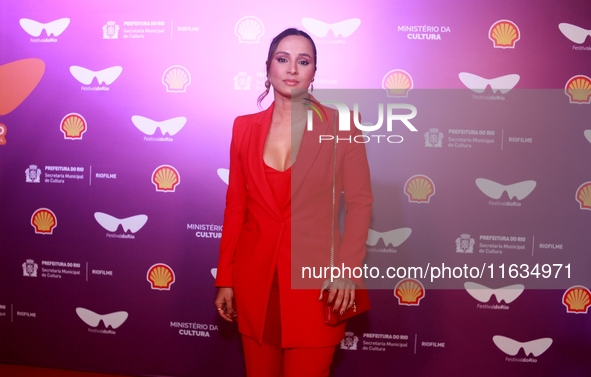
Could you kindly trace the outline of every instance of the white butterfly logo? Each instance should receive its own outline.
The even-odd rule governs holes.
[[[525,286],[521,284],[517,284],[495,289],[492,289],[482,285],[472,282],[465,282],[464,286],[466,290],[472,297],[481,302],[485,303],[489,301],[493,294],[499,304],[503,300],[507,305],[519,297],[524,290]]]
[[[536,357],[540,355],[546,351],[551,345],[553,341],[551,338],[542,338],[526,342],[519,342],[512,339],[504,336],[497,335],[493,337],[493,341],[498,348],[505,353],[509,355],[514,356],[518,353],[522,347],[527,357],[531,354]]]
[[[563,35],[573,42],[578,44],[582,44],[588,36],[591,36],[591,30],[587,30],[578,26],[572,24],[566,23],[560,23],[558,26]]]
[[[461,72],[459,74],[459,78],[466,87],[477,93],[483,93],[489,84],[494,94],[499,90],[501,94],[505,94],[511,90],[518,82],[521,77],[517,74],[511,74],[491,79],[486,79],[471,73]]]
[[[88,85],[92,83],[95,77],[99,84],[104,84],[109,85],[115,81],[119,76],[122,72],[123,68],[120,66],[115,66],[104,69],[96,72],[79,66],[71,66],[70,71],[76,80],[83,84]]]
[[[172,136],[179,132],[183,128],[187,121],[187,118],[183,117],[177,117],[162,121],[158,122],[142,116],[134,115],[131,119],[135,126],[141,131],[145,134],[149,135],[153,135],[158,127],[163,135],[167,133]]]
[[[124,232],[131,231],[131,233],[135,233],[141,229],[146,223],[148,219],[148,216],[143,214],[129,217],[123,219],[119,219],[108,214],[100,212],[95,212],[94,216],[96,220],[102,227],[110,232],[115,232],[118,228],[120,224],[123,228]]]
[[[350,19],[330,24],[315,19],[309,18],[303,18],[301,21],[305,28],[309,30],[313,35],[320,37],[325,37],[330,29],[337,38],[340,34],[344,38],[346,38],[356,31],[361,24],[361,20],[357,18]]]
[[[228,184],[229,182],[229,169],[221,168],[220,168],[216,170],[219,177],[224,183]]]
[[[591,143],[591,130],[585,130],[584,133],[585,138]]]
[[[217,276],[217,268],[212,268],[211,271],[211,273],[214,278],[214,280]]]
[[[412,228],[400,228],[389,231],[381,233],[371,229],[369,229],[368,234],[368,238],[366,244],[374,247],[377,243],[381,238],[386,246],[392,245],[392,247],[397,247],[403,243],[410,236],[412,232]]]
[[[80,307],[76,308],[76,312],[81,319],[88,325],[92,327],[97,327],[102,319],[105,328],[110,327],[116,329],[122,325],[126,321],[128,317],[128,313],[124,311],[121,311],[108,314],[100,315],[90,310]]]
[[[501,198],[502,194],[506,191],[510,199],[516,198],[517,200],[521,200],[525,198],[533,191],[536,186],[536,182],[532,180],[525,181],[507,185],[503,185],[487,179],[481,178],[477,178],[476,183],[477,187],[486,195],[493,199],[497,199]]]
[[[52,21],[44,24],[31,19],[23,18],[19,20],[19,23],[24,30],[30,35],[34,37],[39,37],[44,29],[47,35],[48,36],[52,35],[56,37],[63,33],[68,26],[69,26],[70,20],[69,18],[63,18]]]

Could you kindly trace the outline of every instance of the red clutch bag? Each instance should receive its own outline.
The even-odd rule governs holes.
[[[367,290],[355,290],[355,300],[352,306],[342,314],[338,311],[334,311],[334,304],[335,303],[328,305],[329,289],[324,289],[322,298],[324,317],[326,323],[333,326],[338,325],[352,317],[366,311],[370,308],[369,296]],[[335,253],[335,219],[336,189],[337,146],[337,142],[336,113],[335,111],[333,126],[334,143],[333,154],[332,206],[332,213],[333,215],[331,225],[332,229],[331,234],[330,260],[331,272],[334,265]]]
[[[350,318],[370,309],[369,296],[367,290],[355,290],[355,300],[354,304],[341,315],[339,311],[334,311],[334,304],[328,305],[329,289],[323,291],[323,296],[322,300],[323,304],[323,309],[325,322],[329,325],[335,326],[340,324]]]

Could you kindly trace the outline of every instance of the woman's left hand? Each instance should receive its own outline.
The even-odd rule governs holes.
[[[341,315],[355,303],[355,294],[356,284],[348,278],[337,278],[331,283],[329,279],[325,280],[321,289],[320,292],[319,300],[322,300],[322,295],[324,290],[329,289],[328,304],[332,304],[334,302],[333,311],[339,311]]]

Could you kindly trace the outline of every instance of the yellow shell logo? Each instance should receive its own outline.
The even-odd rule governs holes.
[[[0,145],[4,145],[6,144],[6,140],[7,128],[4,124],[0,124]]]
[[[591,104],[591,78],[583,75],[577,75],[568,80],[565,86],[565,93],[569,98],[570,103],[585,104]]]
[[[155,169],[152,175],[152,182],[156,187],[156,191],[169,192],[174,192],[176,187],[180,182],[180,176],[178,172],[174,167],[167,165],[162,165]]]
[[[587,313],[589,305],[591,307],[591,291],[587,288],[583,286],[574,286],[565,291],[563,298],[563,303],[566,307],[566,311],[569,313]]]
[[[165,70],[162,78],[162,82],[165,87],[167,92],[186,92],[186,88],[191,82],[191,77],[189,71],[185,68],[178,65],[174,65]]]
[[[410,90],[413,89],[413,81],[411,76],[405,71],[400,69],[396,69],[389,72],[383,77],[382,84],[382,88],[386,90],[388,97],[407,97]]]
[[[581,185],[576,192],[575,199],[579,202],[580,206],[580,209],[584,209],[591,210],[591,180],[590,182],[586,182]]]
[[[408,179],[405,185],[404,190],[409,199],[409,202],[425,203],[429,203],[431,196],[433,196],[435,192],[435,186],[432,180],[428,177],[424,175],[415,175]]]
[[[175,279],[174,273],[172,269],[166,264],[159,263],[154,265],[148,270],[147,275],[147,279],[150,283],[152,289],[165,290],[170,290],[171,283],[174,283]]]
[[[492,25],[489,30],[489,38],[493,43],[494,48],[514,48],[516,43],[520,38],[520,33],[519,29],[516,24],[511,21],[507,20],[499,20]]]
[[[240,43],[259,43],[261,37],[264,33],[264,26],[261,20],[256,17],[252,16],[247,16],[242,18],[236,23],[234,32],[236,36],[238,36]]]
[[[425,295],[425,290],[422,284],[418,280],[412,279],[402,279],[396,286],[394,290],[394,294],[398,299],[399,305],[418,306],[420,301]]]
[[[83,117],[79,114],[75,113],[70,113],[65,116],[62,120],[60,124],[60,129],[64,134],[64,139],[82,139],[83,134],[87,131],[87,123]]]
[[[53,212],[49,209],[45,208],[40,208],[34,212],[31,218],[31,224],[35,229],[35,234],[52,234],[53,230],[57,225],[57,218]]]

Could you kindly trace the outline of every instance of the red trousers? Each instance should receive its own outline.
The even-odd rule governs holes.
[[[333,356],[336,346],[309,348],[281,348],[281,325],[279,295],[279,289],[276,276],[272,287],[265,325],[262,346],[251,338],[242,335],[247,377],[328,377]]]

